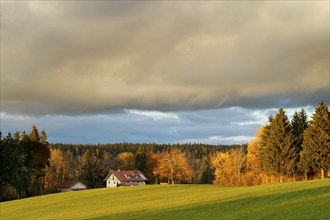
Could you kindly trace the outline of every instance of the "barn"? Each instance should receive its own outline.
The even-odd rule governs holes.
[[[85,190],[87,188],[86,185],[85,185],[79,181],[75,180],[67,180],[60,182],[57,188],[59,190],[57,191],[66,192],[82,190]]]

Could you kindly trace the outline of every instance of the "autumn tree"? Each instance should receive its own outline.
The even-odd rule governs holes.
[[[68,168],[68,164],[65,158],[61,149],[52,149],[50,150],[49,167],[51,179],[53,183],[52,185],[56,185],[63,180],[67,174]]]
[[[260,173],[260,153],[262,146],[262,141],[261,141],[265,128],[266,127],[262,126],[254,133],[255,138],[253,141],[248,144],[247,151],[247,170],[257,174]]]
[[[150,183],[153,183],[158,184],[158,180],[159,176],[158,174],[154,174],[153,172],[155,168],[160,160],[162,156],[162,154],[160,153],[151,153],[146,156],[146,168],[144,173],[145,175],[148,179]]]
[[[309,126],[304,132],[304,136],[301,155],[301,162],[302,166],[305,170],[305,178],[307,178],[307,173],[308,169],[316,169],[320,170],[321,174],[321,178],[324,178],[325,172],[330,166],[330,112],[328,107],[322,100],[315,109]]]
[[[237,149],[231,149],[230,151],[226,152],[218,152],[213,155],[211,159],[211,163],[212,167],[214,170],[214,174],[215,178],[214,183],[218,184],[229,185],[239,185],[241,181],[241,176],[245,162],[246,158],[245,157],[244,150],[243,148],[239,148]]]
[[[122,170],[133,170],[135,167],[135,163],[134,154],[130,152],[123,152],[119,154],[118,155],[117,157],[119,161],[119,165],[118,168]]]
[[[169,181],[167,182],[173,184],[177,181],[187,182],[191,182],[194,175],[194,173],[192,169],[189,165],[188,161],[186,157],[181,151],[176,148],[174,148],[164,153],[162,153],[161,157],[153,171],[154,176],[155,175],[159,175],[160,178],[165,178]]]

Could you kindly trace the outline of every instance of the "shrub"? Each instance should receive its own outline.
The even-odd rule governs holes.
[[[5,184],[1,186],[0,195],[0,200],[1,202],[4,201],[14,200],[19,198],[19,196],[17,192],[16,188],[8,184]]]

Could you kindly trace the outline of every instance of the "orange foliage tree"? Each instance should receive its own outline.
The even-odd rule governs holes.
[[[175,148],[171,149],[171,150],[161,154],[161,156],[158,161],[156,166],[154,167],[153,174],[155,175],[159,175],[160,178],[165,178],[169,181],[167,182],[174,184],[175,182],[176,181],[191,182],[194,175],[194,173],[188,162],[187,158],[186,157],[182,152]]]

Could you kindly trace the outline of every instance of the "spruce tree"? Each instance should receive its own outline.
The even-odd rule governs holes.
[[[42,129],[40,136],[40,141],[42,144],[47,145],[48,144],[47,141],[47,136],[45,131],[43,130]]]
[[[305,170],[305,179],[308,169],[316,170],[320,170],[321,174],[321,178],[324,178],[324,174],[326,170],[330,167],[330,112],[328,106],[322,101],[321,101],[313,114],[312,119],[308,128],[304,131],[303,149],[301,153],[301,163]]]
[[[280,108],[274,119],[270,121],[269,126],[266,126],[266,132],[263,139],[263,144],[264,144],[262,156],[264,166],[266,166],[268,172],[272,174],[277,174],[280,178],[280,182],[282,182],[282,177],[285,176],[294,174],[295,170],[296,152],[293,143],[293,138],[292,129],[289,121],[287,116],[282,108]]]
[[[304,109],[300,109],[302,110],[299,112],[295,112],[291,121],[292,129],[293,129],[294,145],[297,156],[296,162],[297,170],[300,170],[298,171],[303,172],[304,170],[300,165],[300,169],[298,169],[299,165],[300,157],[300,153],[302,149],[303,139],[303,135],[308,126],[308,117]]]
[[[299,154],[302,148],[303,138],[303,134],[305,130],[308,126],[308,117],[304,109],[300,109],[302,110],[299,112],[295,112],[291,121],[292,129],[293,129],[294,143],[296,151]]]
[[[275,159],[275,150],[272,149],[273,145],[270,144],[270,127],[273,122],[274,119],[273,116],[269,116],[268,120],[268,124],[266,125],[265,126],[264,130],[261,136],[261,140],[260,159],[260,164],[261,170],[265,171],[266,172],[272,176],[274,174],[275,166],[274,162],[273,162]]]
[[[18,144],[20,140],[20,133],[17,131],[16,131],[13,136],[14,141]]]
[[[29,140],[32,142],[39,142],[40,140],[40,139],[37,127],[34,125],[33,124],[31,132],[29,136]]]
[[[136,153],[135,156],[135,168],[141,171],[142,172],[144,172],[146,168],[146,154],[141,146],[140,148],[139,146],[139,148]]]

